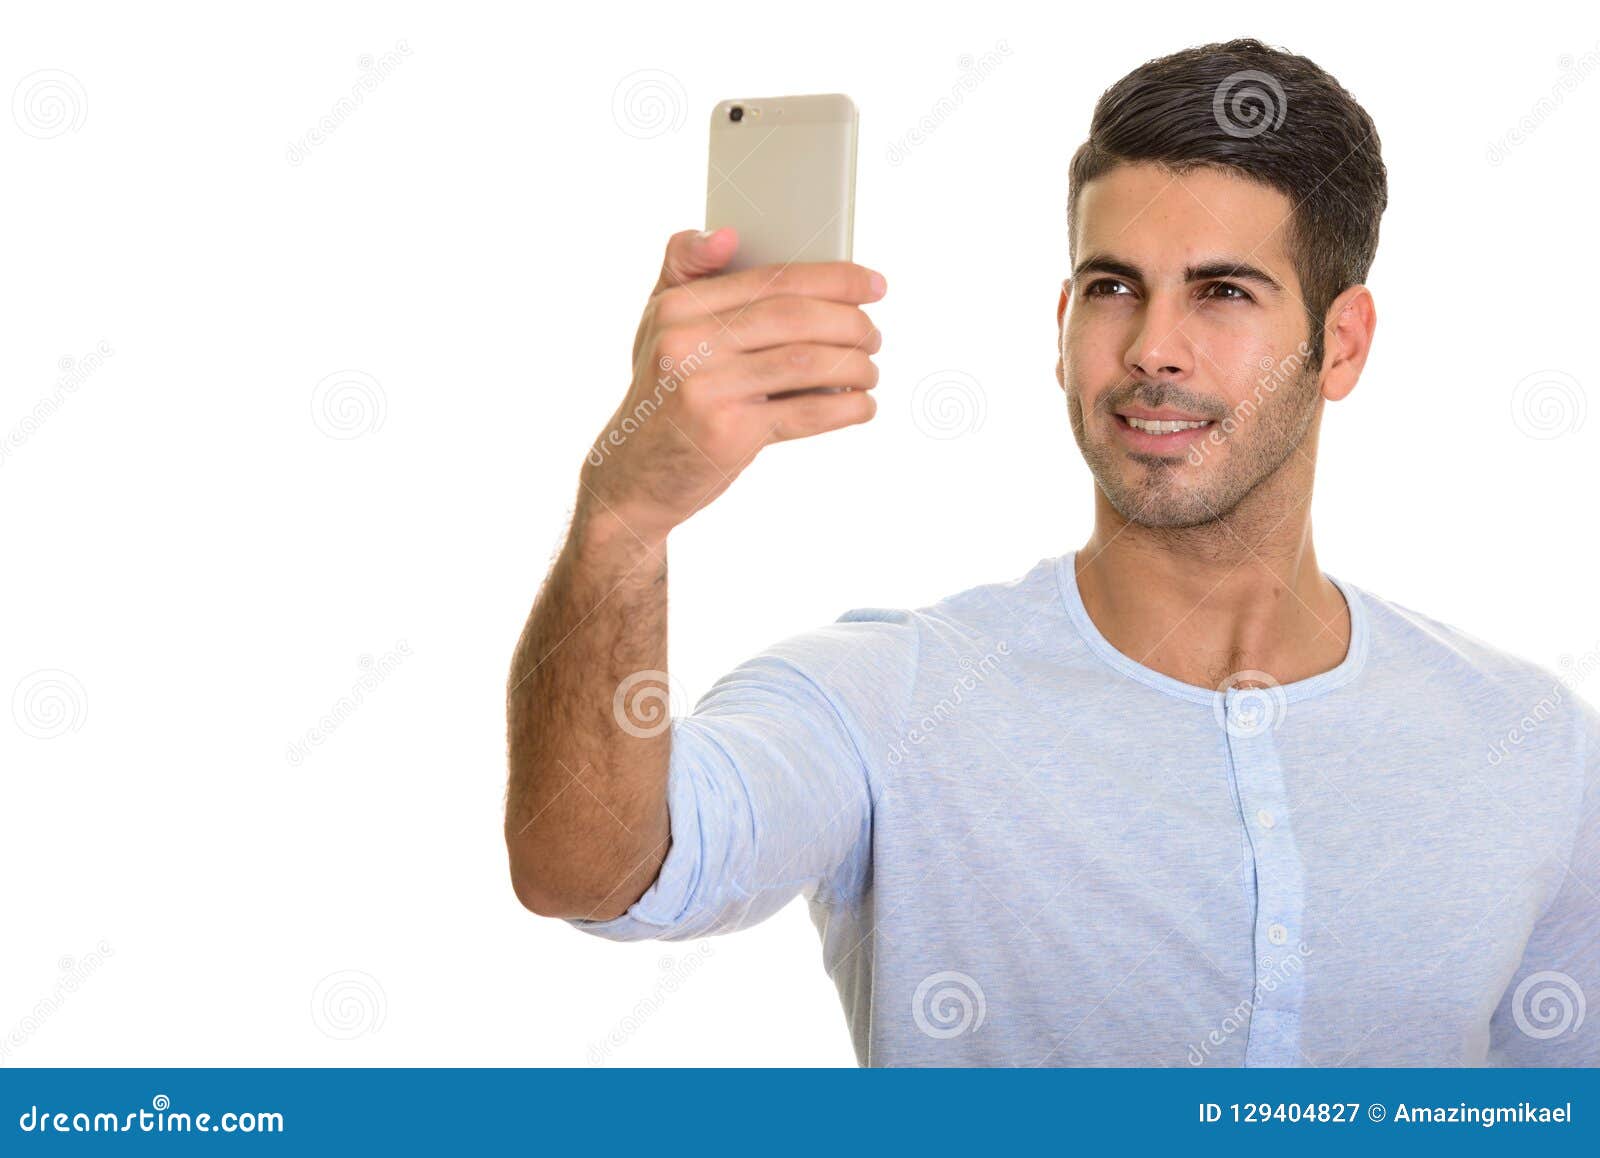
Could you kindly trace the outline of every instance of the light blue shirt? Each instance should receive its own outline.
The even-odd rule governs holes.
[[[657,880],[623,916],[573,925],[612,940],[696,938],[746,928],[805,896],[862,1066],[1600,1065],[1600,945],[1600,713],[1572,690],[1600,664],[1596,651],[1553,672],[1330,575],[1351,609],[1352,640],[1338,667],[1286,685],[1205,690],[1145,667],[1109,644],[1084,610],[1070,554],[1040,561],[1018,580],[978,586],[916,610],[861,608],[769,647],[722,677],[673,728],[668,789],[672,842]]]

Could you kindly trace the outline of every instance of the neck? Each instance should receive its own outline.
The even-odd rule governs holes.
[[[1231,680],[1240,685],[1285,684],[1310,677],[1339,665],[1350,641],[1350,620],[1342,593],[1320,572],[1312,541],[1309,474],[1291,470],[1272,475],[1224,517],[1190,528],[1147,527],[1124,520],[1096,489],[1096,528],[1074,559],[1080,594],[1093,623],[1117,650],[1148,667],[1186,683],[1214,689]]]

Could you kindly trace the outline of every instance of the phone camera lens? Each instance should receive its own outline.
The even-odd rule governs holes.
[[[741,106],[733,106],[729,112],[730,120],[737,123],[743,119],[744,111]]]

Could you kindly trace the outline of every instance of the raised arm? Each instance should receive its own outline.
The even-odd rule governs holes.
[[[673,236],[636,336],[630,390],[585,460],[570,534],[535,602],[512,659],[507,701],[510,772],[504,828],[513,887],[524,906],[544,916],[605,920],[625,912],[654,881],[670,845],[667,780],[671,744],[667,700],[667,533],[723,492],[764,446],[864,422],[875,413],[877,331],[859,306],[883,295],[883,279],[854,263],[799,263],[718,274],[737,248],[732,229],[704,237],[690,230]]]

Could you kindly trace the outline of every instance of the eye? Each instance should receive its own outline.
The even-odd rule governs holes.
[[[1224,282],[1215,282],[1207,286],[1202,296],[1209,299],[1229,301],[1249,301],[1253,300],[1249,293],[1235,284]],[[1238,296],[1225,296],[1222,291],[1228,291],[1228,294]]]
[[[1125,283],[1115,279],[1103,278],[1091,283],[1084,291],[1085,297],[1127,296],[1111,292],[1110,287],[1119,287],[1128,288]]]

